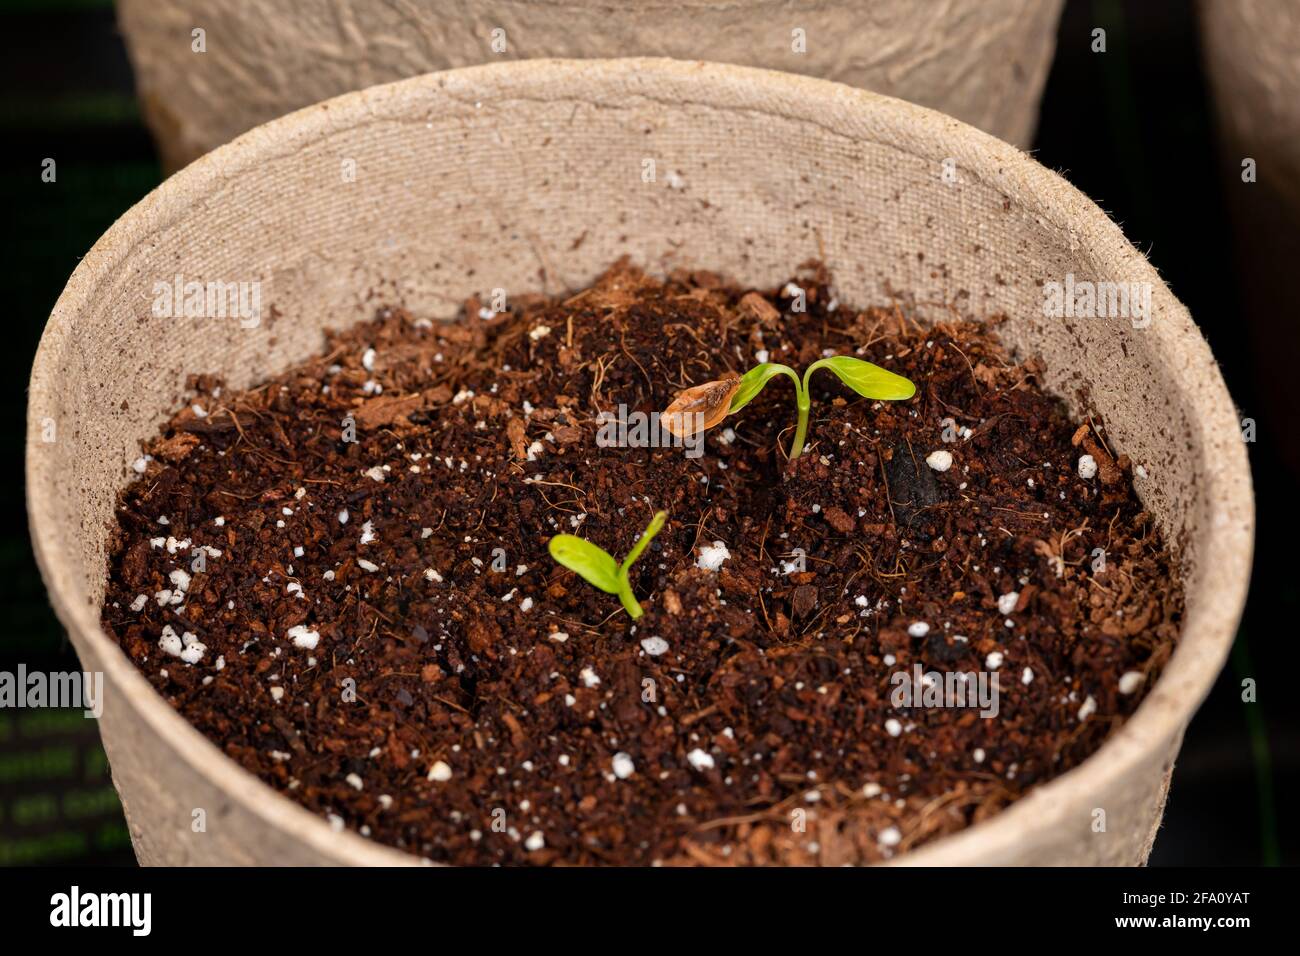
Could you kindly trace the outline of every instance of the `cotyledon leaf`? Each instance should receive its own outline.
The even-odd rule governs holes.
[[[849,356],[833,356],[818,361],[811,365],[805,375],[805,380],[811,377],[812,372],[819,368],[825,368],[831,371],[847,385],[865,397],[880,400],[908,400],[916,393],[916,387],[910,380],[871,363]]]
[[[740,379],[739,387],[732,396],[729,413],[736,413],[759,394],[771,378],[779,374],[789,375],[796,382],[796,390],[801,386],[796,372],[788,366],[776,363],[762,363],[747,371]]]
[[[589,583],[607,593],[613,594],[618,593],[620,586],[619,565],[611,555],[587,540],[569,534],[559,534],[551,538],[548,544],[549,552],[555,561],[578,574]]]

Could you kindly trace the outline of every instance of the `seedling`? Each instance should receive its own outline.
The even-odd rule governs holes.
[[[660,511],[655,514],[646,530],[634,544],[622,563],[618,564],[610,554],[591,542],[572,535],[562,534],[552,537],[548,544],[549,552],[555,561],[578,574],[589,583],[607,593],[618,595],[623,607],[634,620],[642,617],[643,611],[631,591],[628,573],[630,568],[661,529],[666,521],[666,512]]]
[[[757,396],[771,379],[778,375],[787,375],[794,381],[798,416],[796,431],[790,452],[791,460],[803,452],[807,432],[810,408],[809,380],[814,371],[825,368],[862,396],[878,400],[907,400],[915,394],[915,385],[908,379],[868,362],[849,356],[837,355],[820,359],[809,366],[801,379],[794,369],[779,363],[762,363],[741,376],[710,382],[684,390],[662,415],[666,428],[675,435],[685,437],[718,424],[726,415],[736,413]]]

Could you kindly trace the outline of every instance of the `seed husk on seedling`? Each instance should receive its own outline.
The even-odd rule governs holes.
[[[628,575],[629,569],[665,524],[667,513],[660,511],[655,514],[645,531],[634,544],[621,564],[600,547],[582,538],[566,534],[555,535],[548,543],[548,550],[555,561],[576,573],[589,583],[607,593],[616,594],[629,615],[635,620],[643,615],[642,609],[632,593]]]
[[[801,378],[793,368],[779,363],[763,363],[752,368],[739,378],[732,377],[691,387],[680,393],[662,416],[666,429],[678,437],[685,438],[719,423],[726,415],[736,413],[757,396],[771,379],[778,375],[786,375],[794,381],[797,410],[797,426],[789,457],[793,459],[802,453],[806,439],[810,408],[809,382],[813,372],[824,367],[863,397],[879,400],[907,400],[915,394],[916,388],[910,380],[871,363],[850,356],[836,355],[823,358],[811,364]]]
[[[729,412],[732,400],[741,385],[741,376],[732,376],[721,380],[709,382],[683,390],[660,417],[668,431],[677,437],[686,437],[708,429],[719,423]]]

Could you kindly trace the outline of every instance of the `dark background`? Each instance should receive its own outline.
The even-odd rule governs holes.
[[[1034,154],[1100,204],[1147,255],[1204,330],[1242,415],[1258,422],[1257,442],[1249,445],[1260,517],[1252,592],[1230,662],[1187,733],[1151,864],[1271,864],[1300,862],[1295,815],[1300,724],[1280,680],[1296,662],[1297,592],[1291,546],[1297,539],[1296,475],[1286,467],[1298,429],[1276,394],[1290,391],[1277,370],[1296,356],[1275,356],[1281,329],[1298,319],[1294,307],[1244,308],[1252,288],[1236,265],[1252,247],[1233,236],[1243,199],[1239,156],[1220,155],[1192,4],[1181,0],[1068,0],[1045,97]],[[75,670],[76,660],[51,612],[30,552],[22,487],[26,389],[32,356],[50,310],[80,257],[117,217],[159,182],[162,174],[133,96],[131,74],[108,0],[0,0],[0,206],[7,220],[0,266],[8,295],[0,437],[7,469],[0,496],[0,668]],[[0,711],[0,864],[31,862],[129,863],[133,860],[93,723],[55,712]],[[1246,676],[1258,681],[1259,703],[1243,704],[1239,685]],[[57,183],[41,183],[41,161],[57,158]],[[1107,52],[1091,53],[1091,30],[1107,30]],[[1288,240],[1268,236],[1274,252]]]

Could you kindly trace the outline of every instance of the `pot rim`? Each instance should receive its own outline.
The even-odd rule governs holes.
[[[1010,146],[957,120],[914,104],[820,79],[749,67],[657,58],[598,60],[522,60],[449,70],[351,92],[291,113],[249,131],[172,175],[120,217],[81,260],[53,309],[34,359],[29,395],[57,377],[60,354],[73,343],[75,322],[112,277],[136,240],[215,190],[223,180],[282,154],[286,142],[323,137],[344,123],[361,123],[420,96],[427,102],[444,102],[442,90],[473,90],[484,98],[529,99],[545,93],[595,101],[612,95],[625,98],[653,75],[654,98],[669,90],[675,105],[695,104],[797,117],[864,140],[883,128],[918,155],[954,158],[983,182],[1011,187],[1027,210],[1053,223],[1069,223],[1132,259],[1133,279],[1151,282],[1154,297],[1163,297],[1163,318],[1147,330],[1187,362],[1180,381],[1196,411],[1197,443],[1203,457],[1218,462],[1207,470],[1200,501],[1213,503],[1213,514],[1204,514],[1203,555],[1213,555],[1217,565],[1186,614],[1176,651],[1136,712],[1096,752],[1072,769],[1039,786],[993,817],[900,856],[895,862],[913,864],[973,864],[1005,854],[1030,835],[1061,826],[1072,795],[1105,793],[1110,783],[1179,736],[1214,682],[1232,644],[1249,582],[1254,520],[1251,478],[1244,443],[1225,440],[1235,434],[1236,411],[1203,337],[1152,267],[1094,203],[1056,174]],[[58,511],[44,457],[35,452],[42,411],[29,403],[25,478],[32,545],[57,616],[76,644],[120,689],[119,697],[151,731],[213,786],[268,823],[337,861],[354,864],[391,865],[421,862],[419,856],[366,839],[348,830],[334,832],[325,820],[272,789],[224,754],[161,697],[98,624],[98,609],[70,599],[70,577],[55,558],[62,544],[54,522],[41,519]]]

